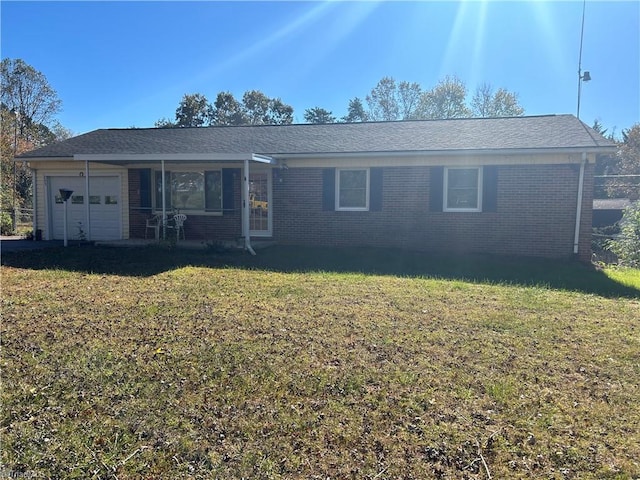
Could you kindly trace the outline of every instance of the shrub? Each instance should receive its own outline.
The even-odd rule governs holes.
[[[620,221],[621,229],[620,235],[615,239],[607,242],[608,248],[618,256],[620,265],[637,268],[640,268],[640,200],[626,208],[622,220]]]
[[[0,234],[5,235],[13,235],[13,224],[12,219],[10,214],[3,211],[0,215]]]

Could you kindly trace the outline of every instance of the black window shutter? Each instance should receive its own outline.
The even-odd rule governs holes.
[[[483,169],[483,191],[482,210],[485,212],[497,212],[497,193],[498,171],[498,166],[485,166]]]
[[[370,168],[370,211],[382,211],[383,195],[383,168]]]
[[[443,197],[444,167],[438,166],[430,168],[430,178],[429,201],[429,210],[433,212],[439,212],[443,211]]]
[[[143,208],[150,209],[152,206],[152,188],[151,173],[151,169],[139,169],[140,195],[140,207]]]
[[[323,169],[322,174],[323,181],[322,190],[322,211],[331,211],[335,210],[335,168],[326,168],[328,169]]]
[[[235,208],[234,201],[235,197],[234,186],[234,176],[239,175],[240,173],[240,169],[225,168],[227,169],[222,169],[222,197],[223,202],[222,206],[223,210],[223,214],[232,213]]]

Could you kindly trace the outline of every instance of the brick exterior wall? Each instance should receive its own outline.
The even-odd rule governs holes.
[[[497,212],[468,213],[464,212],[429,212],[430,167],[385,167],[383,173],[383,195],[382,210],[374,212],[322,211],[322,168],[296,168],[285,171],[281,183],[274,181],[274,239],[283,244],[301,244],[343,246],[353,245],[402,248],[429,251],[468,252],[560,258],[573,256],[573,247],[579,171],[579,165],[507,165],[498,167]],[[591,256],[591,209],[593,182],[592,173],[593,165],[588,165],[585,174],[580,251],[580,260],[589,261]]]
[[[304,245],[390,247],[415,250],[463,253],[481,253],[559,258],[573,257],[574,230],[580,165],[575,164],[549,165],[502,165],[498,167],[497,212],[432,212],[429,207],[430,166],[383,167],[382,211],[324,211],[322,207],[323,189],[322,168],[290,168],[273,176],[273,240],[281,244]],[[222,216],[188,215],[185,229],[186,239],[208,241],[235,240],[241,236],[241,174],[234,181],[234,210]],[[585,168],[579,259],[588,263],[591,258],[591,226],[593,183],[593,164]],[[130,238],[144,238],[145,220],[151,213],[150,209],[141,209],[138,170],[129,170]]]

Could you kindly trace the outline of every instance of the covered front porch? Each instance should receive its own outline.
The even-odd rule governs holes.
[[[248,154],[131,155],[76,155],[73,160],[84,161],[87,197],[91,196],[91,164],[106,164],[127,167],[128,201],[123,207],[123,214],[128,222],[128,236],[119,240],[139,243],[176,242],[188,248],[205,248],[213,246],[222,246],[230,248],[243,248],[254,254],[252,239],[267,239],[272,237],[272,220],[273,214],[272,187],[273,167],[279,162],[271,157],[252,153]],[[87,203],[86,216],[87,230],[91,231],[91,222],[99,221]],[[176,214],[186,216],[181,233],[173,221]],[[149,229],[152,216],[159,222],[155,231]]]

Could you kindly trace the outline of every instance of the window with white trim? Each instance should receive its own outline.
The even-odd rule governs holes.
[[[165,171],[165,194],[166,202],[165,209],[177,209],[187,211],[207,211],[218,212],[222,211],[222,173],[220,169],[211,171],[185,171],[181,172]],[[155,171],[155,201],[156,209],[162,209],[162,171]]]
[[[336,171],[336,210],[351,211],[364,211],[369,210],[369,187],[370,183],[369,174],[369,169],[338,168]]]
[[[471,212],[478,212],[482,211],[482,167],[476,167],[452,168],[446,167],[444,170],[444,177],[443,200],[444,211]]]

